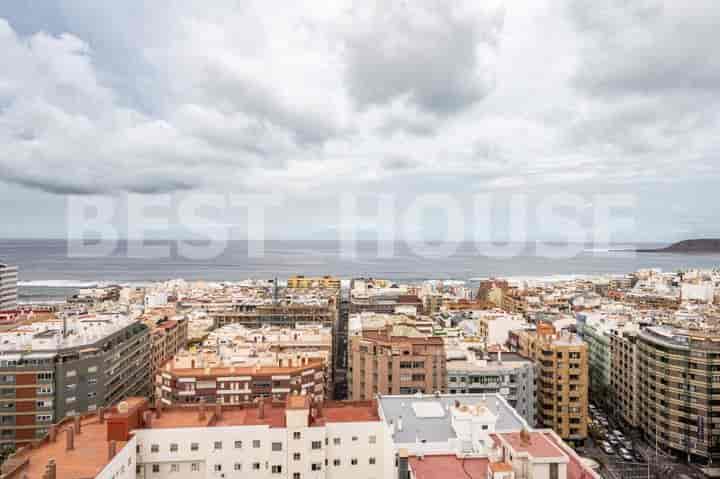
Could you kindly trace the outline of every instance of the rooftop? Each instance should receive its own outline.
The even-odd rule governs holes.
[[[463,405],[474,406],[482,401],[492,414],[497,417],[496,431],[518,431],[528,426],[525,420],[498,394],[487,394],[418,395],[401,395],[379,396],[379,402],[383,417],[388,425],[392,422],[397,425],[398,419],[402,419],[402,430],[395,430],[393,438],[396,443],[414,443],[418,440],[430,442],[445,442],[458,437],[451,423],[450,408],[458,401]],[[431,409],[439,413],[431,415],[422,414],[422,411]],[[419,411],[423,417],[417,416]]]

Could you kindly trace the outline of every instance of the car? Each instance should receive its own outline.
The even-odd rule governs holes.
[[[601,448],[605,454],[609,455],[613,455],[615,454],[615,450],[613,448],[610,444],[603,444]]]
[[[616,429],[612,431],[612,434],[617,437],[624,437],[623,433],[620,431]]]
[[[610,444],[610,445],[615,446],[619,445],[620,442],[615,436],[608,434],[607,438],[607,442],[611,443]]]
[[[632,451],[634,449],[632,440],[626,439],[625,440],[621,440],[621,444],[627,449],[631,450]]]
[[[628,452],[623,453],[622,451],[619,455],[625,461],[630,462],[634,462],[635,460],[632,454]]]

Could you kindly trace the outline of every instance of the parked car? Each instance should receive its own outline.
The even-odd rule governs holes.
[[[609,455],[613,455],[615,454],[615,450],[614,449],[611,445],[606,442],[604,442],[601,446],[601,448],[605,454]]]
[[[620,452],[620,456],[624,461],[631,462],[635,462],[634,456],[628,451],[627,450],[624,452]]]
[[[609,445],[615,446],[619,445],[620,441],[614,436],[612,434],[608,434],[606,440],[611,444]]]

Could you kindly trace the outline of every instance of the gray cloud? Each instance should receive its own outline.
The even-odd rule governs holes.
[[[359,30],[346,35],[345,52],[347,59],[347,81],[350,94],[360,106],[382,105],[402,97],[424,111],[445,115],[467,108],[487,95],[493,89],[494,73],[487,64],[481,62],[482,54],[496,53],[503,22],[502,12],[472,16],[456,8],[449,2],[432,1],[411,3],[398,1],[376,6],[379,10],[371,12],[369,21],[365,24],[361,21]]]

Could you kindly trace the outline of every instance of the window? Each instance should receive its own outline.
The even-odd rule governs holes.
[[[281,474],[282,472],[282,466],[280,465],[273,465],[271,468],[271,472],[274,474]]]
[[[200,470],[200,464],[198,463],[192,463],[191,466],[191,471],[194,472],[199,472]]]
[[[171,465],[170,472],[179,472],[179,464],[175,463],[172,463]]]
[[[299,453],[294,453],[293,456],[293,460],[298,461],[301,459],[301,454]]]
[[[293,479],[300,479],[301,477],[300,473],[299,472],[295,472],[294,474],[293,472]]]
[[[356,442],[358,439],[358,437],[356,436],[352,436],[351,440],[354,442]]]
[[[155,473],[159,473],[160,471],[160,465],[158,464],[153,464],[152,467],[152,472]]]
[[[158,453],[159,451],[159,445],[157,444],[152,444],[151,447],[151,452],[154,453]]]
[[[71,396],[66,398],[66,403],[71,403],[76,401],[76,397],[75,396]]]
[[[169,448],[170,452],[177,452],[178,450],[178,444],[176,443],[171,443]]]
[[[70,378],[71,377],[75,377],[77,374],[76,370],[70,370],[66,372],[66,377]]]
[[[259,448],[261,447],[261,443],[260,440],[253,440],[253,448]]]
[[[294,440],[298,440],[301,439],[301,432],[294,432],[293,434],[293,438]]]
[[[90,373],[96,373],[98,369],[98,367],[96,366],[90,366],[92,367],[88,367],[87,372]]]
[[[97,378],[89,378],[87,382],[89,385],[93,385],[97,384]]]
[[[89,399],[95,398],[97,395],[97,393],[93,391],[92,392],[88,392],[87,396],[88,396]]]
[[[282,443],[280,442],[272,442],[271,449],[272,447],[272,451],[282,451]]]
[[[311,446],[311,447],[313,450],[317,450],[321,449],[322,445],[322,442],[320,441],[312,441]]]
[[[322,467],[321,463],[312,463],[311,468],[312,471],[320,471]]]
[[[217,472],[221,472],[222,470],[222,465],[220,464],[215,464],[214,467],[214,471]]]
[[[358,461],[358,459],[356,458],[352,458],[351,461],[351,465],[357,465]]]
[[[242,441],[238,440],[237,439],[234,443],[234,448],[237,449],[241,449],[242,447]]]
[[[36,415],[36,421],[39,422],[52,422],[52,415],[46,414]]]
[[[558,479],[559,475],[558,464],[556,463],[551,463],[550,466],[550,479]]]
[[[337,437],[333,439],[333,444],[336,445],[340,445],[341,443],[341,438]]]
[[[190,449],[192,451],[198,451],[199,449],[199,444],[195,442],[193,442],[192,444],[191,442]]]
[[[240,463],[235,463],[234,466],[234,470],[237,471],[241,471],[242,469],[242,464]]]
[[[376,463],[376,458],[374,457],[370,457],[369,460],[369,465],[375,465]]]
[[[252,466],[253,470],[260,470],[260,463],[258,462],[254,462]]]
[[[214,444],[214,449],[217,450],[221,450],[222,448],[222,442],[220,441],[215,441]]]
[[[376,437],[375,435],[371,435],[370,437],[369,435],[369,444],[375,444],[376,442]]]
[[[341,460],[339,459],[334,459],[333,462],[333,466],[339,467],[341,464]]]

